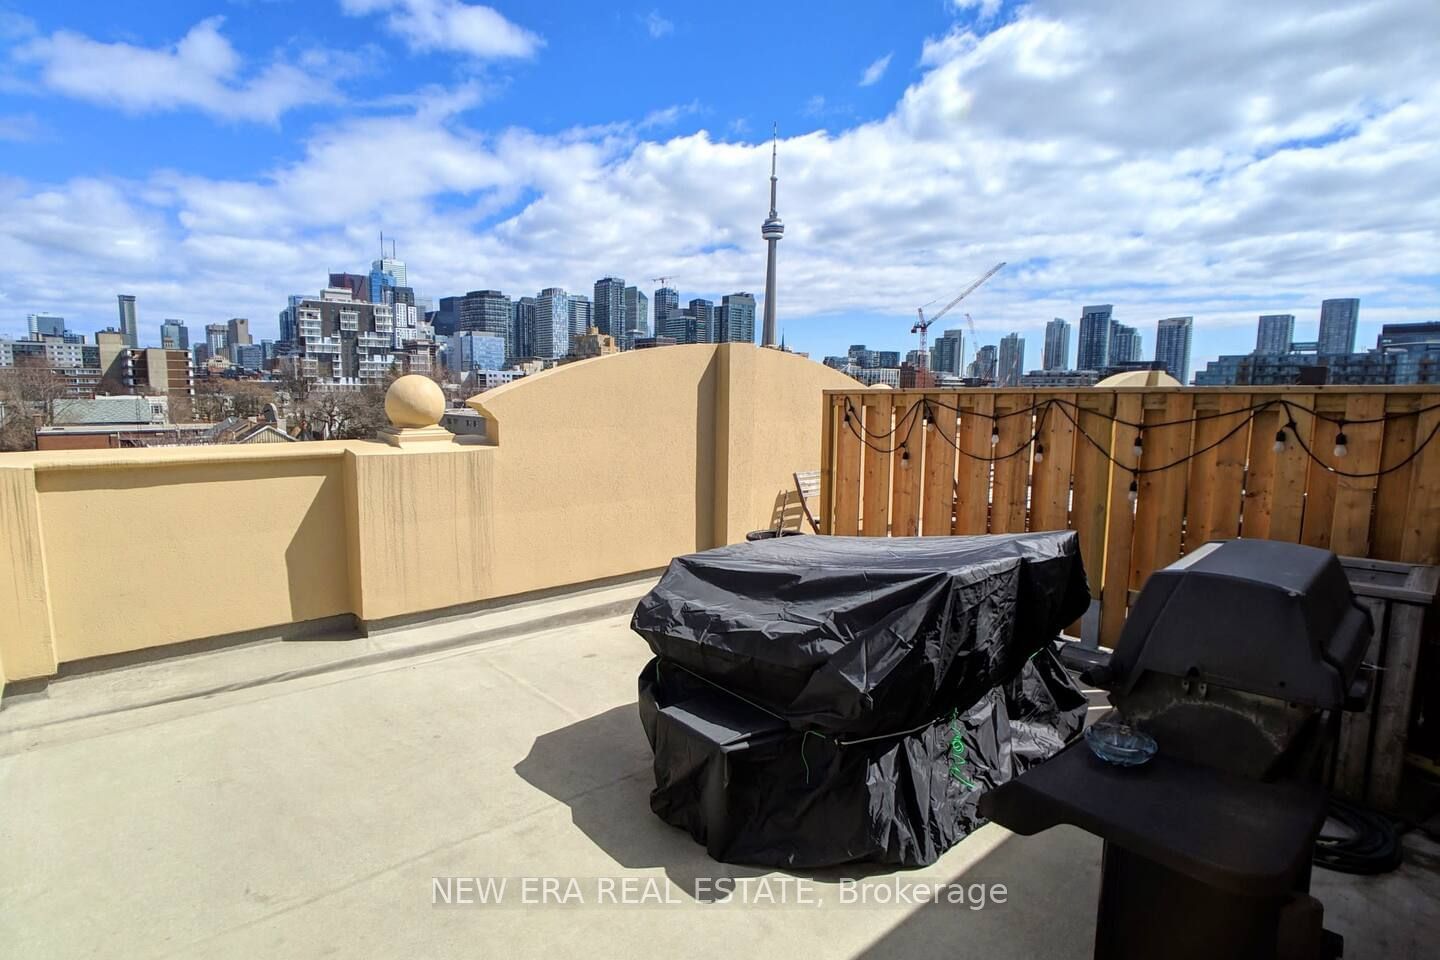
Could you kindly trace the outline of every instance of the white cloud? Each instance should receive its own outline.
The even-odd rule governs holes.
[[[658,10],[653,10],[642,19],[651,38],[660,39],[672,33],[674,29],[674,23],[662,16]]]
[[[983,34],[962,29],[926,44],[921,75],[879,120],[789,137],[779,148],[779,207],[789,229],[780,249],[780,314],[791,344],[829,350],[834,315],[851,310],[875,314],[873,343],[903,346],[915,304],[955,292],[999,259],[1012,264],[965,304],[988,339],[1013,329],[1027,335],[1033,361],[1043,325],[1053,315],[1076,319],[1083,303],[1108,302],[1153,345],[1156,318],[1194,313],[1200,331],[1253,326],[1258,312],[1294,312],[1303,331],[1323,296],[1361,296],[1363,320],[1433,318],[1440,294],[1432,280],[1440,249],[1440,73],[1427,42],[1440,32],[1440,7],[1429,0],[1343,7],[1318,16],[1306,0],[1254,7],[1240,0],[1214,11],[1038,0],[1004,25]],[[204,320],[246,314],[269,332],[287,294],[317,290],[326,272],[368,264],[378,229],[395,234],[419,291],[437,297],[489,285],[524,294],[555,284],[582,291],[608,271],[634,279],[673,273],[688,296],[763,289],[764,252],[757,232],[768,202],[769,143],[724,142],[704,132],[665,138],[640,122],[553,133],[471,128],[478,88],[430,92],[390,114],[357,115],[315,131],[294,161],[230,180],[161,172],[138,182],[0,183],[0,246],[7,250],[0,332],[18,331],[24,313],[43,308],[108,324],[116,291],[137,292],[147,324],[168,315]],[[1216,29],[1243,17],[1246,31]]]
[[[36,116],[28,114],[20,114],[0,115],[0,141],[21,142],[29,142],[39,139],[43,134],[44,128]]]
[[[678,104],[655,110],[649,113],[636,125],[638,129],[644,130],[671,126],[684,117],[698,113],[702,111],[702,107],[698,100],[683,104]]]
[[[952,0],[952,5],[957,9],[963,11],[974,10],[979,21],[983,22],[993,19],[1002,6],[1003,0]]]
[[[864,70],[859,85],[863,87],[874,85],[884,76],[892,59],[893,53],[888,53],[874,61]]]
[[[355,16],[385,13],[386,28],[406,41],[412,50],[423,52],[439,50],[459,52],[478,59],[529,58],[545,43],[539,36],[513,23],[491,7],[452,0],[340,0],[345,13]]]
[[[0,40],[14,40],[33,36],[36,32],[35,22],[30,18],[15,12],[0,9]]]
[[[65,95],[134,112],[190,108],[228,119],[271,122],[298,106],[335,101],[339,97],[327,74],[345,73],[342,63],[319,51],[309,51],[300,57],[301,66],[279,60],[257,71],[246,72],[242,58],[220,31],[224,18],[213,16],[195,25],[175,44],[156,49],[120,42],[107,44],[67,30],[28,41],[15,50],[18,62],[37,68],[42,86]]]

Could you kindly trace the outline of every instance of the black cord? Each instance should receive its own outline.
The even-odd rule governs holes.
[[[1372,472],[1352,472],[1341,470],[1324,461],[1314,454],[1295,428],[1293,414],[1290,414],[1290,421],[1287,425],[1301,449],[1316,463],[1329,472],[1347,478],[1367,479],[1382,476],[1406,466],[1418,457],[1440,430],[1440,420],[1438,420],[1424,441],[1413,449],[1410,454],[1395,464]],[[1289,413],[1290,404],[1286,401],[1281,401]],[[1345,420],[1343,424],[1366,422]]]
[[[1328,835],[1322,832],[1315,842],[1313,853],[1313,864],[1328,870],[1359,875],[1375,875],[1394,871],[1401,863],[1401,824],[1380,813],[1332,796],[1329,802],[1328,816],[1348,830],[1347,835]]]
[[[874,432],[865,427],[860,411],[856,410],[847,397],[845,414],[847,422],[853,419],[859,421],[861,429],[871,437],[887,439],[895,434],[900,429],[900,425],[920,408],[920,404],[913,405],[908,409],[888,432]]]

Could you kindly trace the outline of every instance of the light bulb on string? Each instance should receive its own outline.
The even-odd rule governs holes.
[[[901,451],[902,449],[901,462],[902,468],[908,469],[910,464],[909,463],[910,457],[907,446],[902,445]]]
[[[1134,457],[1137,462],[1142,458],[1143,452],[1143,433],[1137,432],[1134,442],[1132,451]]]
[[[992,424],[992,432],[990,438],[990,445],[993,447],[997,446],[1000,438],[999,433],[998,421],[994,421]]]
[[[1044,458],[1044,445],[1037,442],[1035,446],[1034,457],[1034,462],[1038,464],[1043,462]]]
[[[1342,420],[1338,425],[1338,429],[1335,440],[1334,455],[1338,458],[1346,456],[1348,452],[1347,439],[1344,429],[1344,423]]]
[[[1133,478],[1129,486],[1128,495],[1129,502],[1132,504],[1136,503],[1138,499],[1138,481]]]
[[[1286,442],[1286,434],[1283,427],[1276,434],[1274,445],[1274,451],[1279,454],[1285,450]]]

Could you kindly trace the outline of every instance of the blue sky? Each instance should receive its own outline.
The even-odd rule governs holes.
[[[555,284],[584,293],[599,275],[674,276],[684,298],[762,289],[769,123],[781,126],[780,211],[789,229],[780,249],[779,317],[790,345],[819,357],[855,342],[906,350],[915,305],[952,294],[1000,259],[1012,264],[966,304],[987,343],[1014,329],[1028,337],[1027,364],[1038,365],[1042,324],[1104,301],[1153,348],[1156,319],[1195,315],[1194,359],[1251,348],[1257,313],[1295,312],[1298,337],[1310,337],[1324,296],[1360,296],[1363,344],[1384,321],[1439,319],[1440,71],[1425,38],[1440,35],[1440,5],[1420,0],[1375,5],[1218,1],[1197,10],[1118,0],[1038,0],[1022,8],[983,0],[604,5],[576,2],[469,4],[456,0],[218,0],[181,4],[113,2],[0,3],[0,235],[11,267],[0,281],[0,335],[19,335],[27,312],[56,311],[86,332],[114,323],[114,293],[136,293],[144,332],[175,316],[196,327],[242,314],[265,336],[289,294],[316,291],[329,271],[365,267],[382,229],[395,238],[420,294],[437,297],[495,285],[518,296]]]

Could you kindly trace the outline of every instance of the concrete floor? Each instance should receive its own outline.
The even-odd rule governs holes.
[[[274,642],[190,656],[56,681],[45,692],[8,700],[0,717],[0,954],[9,957],[579,957],[716,956],[1079,958],[1090,956],[1100,843],[1069,828],[1021,839],[991,825],[974,834],[929,869],[891,874],[859,872],[873,886],[891,879],[1004,883],[1008,902],[983,908],[840,905],[839,871],[812,877],[821,906],[721,904],[693,897],[696,878],[765,876],[765,872],[713,863],[699,846],[649,812],[650,757],[635,710],[635,678],[649,652],[614,610],[634,601],[647,585],[638,582],[348,642]],[[1316,874],[1331,926],[1349,937],[1347,957],[1420,957],[1440,926],[1437,847],[1414,851],[1429,862],[1371,881]],[[651,878],[670,904],[522,906],[511,885],[501,906],[435,907],[435,877],[574,877],[591,902],[605,879]]]

